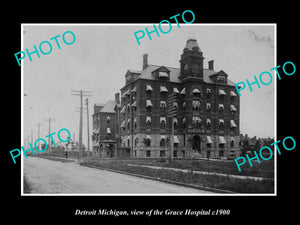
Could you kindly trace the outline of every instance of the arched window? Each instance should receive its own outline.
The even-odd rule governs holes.
[[[184,68],[182,69],[187,70],[188,68],[188,64],[184,64]]]
[[[182,124],[183,128],[186,128],[186,118],[183,118],[182,120]]]
[[[165,129],[166,125],[166,118],[165,117],[161,117],[160,120],[160,127],[163,129]]]
[[[130,119],[128,119],[127,124],[127,130],[130,130]]]
[[[165,147],[166,143],[166,142],[165,138],[161,138],[160,142],[160,146],[163,147]]]
[[[200,68],[198,64],[197,63],[193,63],[192,66],[192,72],[194,75],[198,75],[200,70]]]

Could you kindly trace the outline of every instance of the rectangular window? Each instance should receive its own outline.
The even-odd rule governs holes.
[[[192,102],[193,108],[192,106],[193,110],[194,110],[198,111],[200,108],[200,101],[196,100],[193,100]]]
[[[231,140],[230,143],[230,147],[233,148],[234,148],[234,140]]]
[[[166,99],[167,95],[167,92],[160,92],[160,96],[162,99]]]
[[[223,113],[224,111],[224,105],[223,104],[219,104],[219,112]]]
[[[225,147],[224,143],[220,143],[219,146],[220,148],[224,148]]]
[[[193,127],[198,128],[200,127],[201,120],[200,117],[194,116],[192,118],[192,123]]]
[[[211,94],[211,89],[207,88],[206,90],[206,94],[207,98],[209,98]]]
[[[165,111],[166,109],[166,101],[160,101],[160,109],[161,111]]]
[[[146,118],[146,128],[149,129],[151,128],[151,118],[152,117],[148,116]]]
[[[127,126],[127,130],[130,130],[130,119],[128,119]]]
[[[177,157],[177,151],[173,151],[173,157]]]
[[[225,83],[225,77],[223,76],[218,76],[217,78],[217,82],[221,83]]]
[[[222,150],[220,151],[219,152],[219,157],[223,157],[224,155],[224,151]]]
[[[185,151],[183,149],[182,153],[182,157],[185,158]]]
[[[207,151],[207,158],[210,158],[210,151]]]
[[[165,147],[165,143],[166,145],[165,141],[166,142],[164,138],[163,137],[160,141],[160,147]]]
[[[160,127],[161,129],[165,129],[166,125],[166,117],[160,117]]]
[[[151,156],[151,152],[152,151],[148,150],[146,152],[146,157],[150,157]]]
[[[207,103],[206,106],[207,111],[210,112],[211,110],[211,104],[209,103]]]
[[[224,119],[219,119],[219,128],[222,129],[224,128]]]
[[[136,137],[134,141],[135,147],[137,147],[138,143],[138,139]]]
[[[165,157],[165,151],[160,151],[160,157]]]

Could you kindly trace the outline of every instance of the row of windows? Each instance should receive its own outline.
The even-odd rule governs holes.
[[[93,119],[95,124],[96,123],[98,122],[96,121],[100,121],[100,115],[95,116]],[[111,120],[111,118],[112,117],[108,116],[106,118],[106,123],[109,124],[110,124]]]
[[[131,113],[130,112],[131,107],[134,107],[134,110],[136,110],[136,101],[132,104],[127,104],[127,106],[125,107],[124,105],[120,112],[125,115],[126,111],[126,107],[127,107],[127,113]],[[200,101],[198,100],[193,100],[192,103],[192,110],[195,111],[200,111],[201,107]],[[153,107],[152,101],[150,100],[146,100],[146,108],[148,112],[151,112]],[[162,111],[166,111],[167,107],[167,105],[166,101],[160,101],[160,110]],[[237,110],[235,106],[236,105],[231,104],[230,107],[230,111],[233,115]],[[211,103],[206,103],[206,107],[205,107],[208,112],[210,112],[212,109]],[[224,104],[219,104],[218,107],[218,111],[220,112],[224,112]],[[177,102],[173,102],[172,106],[175,111],[178,109],[178,104]],[[182,107],[185,112],[186,109],[186,104],[187,103],[183,102]]]
[[[205,125],[204,124],[199,116],[193,116],[192,119],[192,128],[203,128],[201,129],[205,128],[201,126]],[[160,127],[161,129],[165,129],[167,124],[166,117],[160,117]],[[130,119],[128,119],[126,123],[126,119],[125,122],[124,120],[120,127],[124,129],[125,130],[127,125],[127,130],[130,130]],[[146,116],[146,127],[147,129],[151,129],[152,122],[151,117],[152,116]],[[222,129],[224,128],[224,119],[219,119],[218,122],[219,128]],[[206,120],[206,128],[209,129],[211,128],[211,121],[208,117]],[[186,118],[182,118],[182,124],[183,128],[186,128],[188,124],[187,123]],[[234,128],[237,127],[236,122],[235,124],[234,120],[230,120],[230,128]],[[173,119],[174,123],[174,129],[177,129],[178,127],[178,119],[176,118]],[[135,117],[134,122],[134,127],[136,130],[137,126],[137,117]]]
[[[172,93],[185,95],[186,93],[186,88],[183,88],[180,92],[179,89],[177,87],[173,87],[172,92]],[[123,93],[121,97],[124,98],[132,93],[136,94],[137,90],[137,88],[135,87],[131,90],[127,90],[127,91]],[[190,93],[195,96],[200,96],[201,94],[201,92],[199,88],[193,88]],[[146,91],[147,95],[151,95],[151,94],[153,91],[152,85],[148,84],[146,86]],[[169,90],[164,86],[160,86],[160,93],[169,93]],[[223,89],[219,89],[218,92],[219,96],[223,96],[228,94],[223,90]],[[206,89],[206,96],[209,97],[211,96],[211,89],[207,88]],[[230,91],[230,95],[231,97],[235,97],[237,96],[235,92],[234,91]]]
[[[165,150],[161,150],[160,153],[160,157],[166,157],[166,152]],[[224,152],[225,151],[221,150],[218,152],[218,156],[220,157],[224,157]],[[151,152],[152,151],[148,150],[146,152],[146,157],[151,157]],[[175,150],[173,152],[173,157],[178,157],[178,152],[179,151]],[[182,156],[184,159],[185,155],[185,151],[184,150],[180,151],[182,152]],[[210,151],[206,151],[207,157],[210,157]],[[232,156],[234,156],[234,151],[231,151],[230,154]],[[137,157],[136,152],[137,151],[134,151],[135,157]]]
[[[159,146],[162,147],[168,147],[170,143],[168,137],[167,139],[165,135],[160,135],[161,138],[160,139]],[[150,135],[148,135],[143,139],[143,143],[145,147],[150,147],[151,145],[151,139]],[[226,142],[223,136],[219,136],[220,141],[218,144],[220,148],[224,148]],[[212,141],[210,136],[207,136],[207,138],[206,147],[208,148],[212,147],[213,142]],[[177,136],[175,134],[173,144],[175,148],[179,147],[179,141]],[[231,137],[230,142],[230,147],[233,148],[234,148],[234,139],[235,138]],[[139,141],[138,138],[135,138],[134,141],[134,146],[137,147]],[[127,138],[127,147],[130,147],[130,138]],[[184,147],[186,143],[184,139],[183,145]]]

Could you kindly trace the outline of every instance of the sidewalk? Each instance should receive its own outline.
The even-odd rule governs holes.
[[[188,173],[193,173],[205,175],[213,175],[222,176],[239,179],[251,179],[259,181],[265,180],[269,180],[270,178],[257,177],[251,176],[234,175],[228,174],[219,173],[213,172],[199,171],[187,169],[180,169],[176,168],[162,167],[154,166],[144,165],[132,164],[128,164],[126,165],[133,166],[137,166],[149,168],[156,169],[163,169],[167,170],[178,171]]]

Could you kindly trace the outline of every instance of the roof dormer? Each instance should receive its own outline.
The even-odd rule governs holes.
[[[227,80],[228,74],[227,74],[222,70],[210,76],[211,79],[216,83],[227,84]]]
[[[152,71],[152,75],[155,79],[164,80],[168,80],[169,82],[170,78],[170,70],[165,67],[166,66],[162,66],[156,69],[157,70]]]
[[[127,70],[126,74],[125,75],[125,81],[126,81],[125,83],[127,84],[137,79],[141,72],[142,71],[131,70]]]

